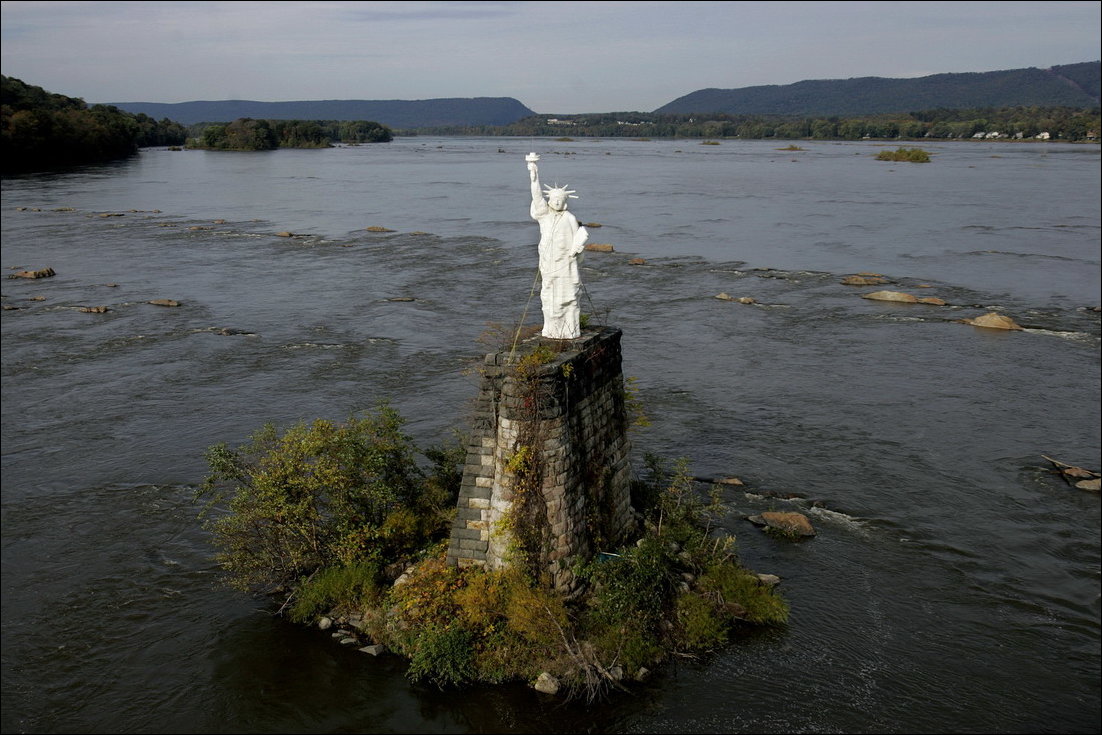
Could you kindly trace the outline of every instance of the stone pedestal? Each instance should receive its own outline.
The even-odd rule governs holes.
[[[448,552],[449,564],[482,565],[497,569],[519,562],[568,595],[578,589],[570,566],[621,543],[632,528],[633,514],[630,504],[630,473],[619,328],[588,328],[576,340],[548,340],[537,337],[519,346],[515,353],[503,352],[486,356],[460,494]]]

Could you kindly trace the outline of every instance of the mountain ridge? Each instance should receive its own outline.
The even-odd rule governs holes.
[[[1039,69],[1035,67],[987,72],[946,73],[914,78],[860,77],[845,79],[807,80],[785,85],[764,85],[731,89],[711,88],[696,90],[654,110],[658,114],[687,114],[702,113],[793,115],[858,115],[902,112],[927,109],[1032,106],[1055,106],[1086,107],[1099,104],[1101,62],[1094,61]]]

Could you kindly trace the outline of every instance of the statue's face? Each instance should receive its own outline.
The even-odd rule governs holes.
[[[567,199],[566,195],[560,192],[554,192],[548,196],[548,204],[550,208],[556,211],[562,211],[566,209]]]

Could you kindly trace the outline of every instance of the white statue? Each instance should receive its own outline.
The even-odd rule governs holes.
[[[542,336],[557,339],[573,339],[580,336],[580,299],[581,284],[579,266],[588,232],[567,209],[567,198],[578,198],[566,187],[546,187],[546,201],[541,190],[536,162],[540,159],[536,153],[529,153],[526,157],[531,183],[532,202],[530,213],[540,226],[539,267],[542,280],[541,298],[544,321]]]

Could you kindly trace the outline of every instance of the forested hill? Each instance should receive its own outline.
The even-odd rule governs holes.
[[[774,85],[727,89],[702,89],[679,98],[655,110],[659,114],[719,113],[736,114],[847,116],[903,112],[917,110],[1033,106],[1093,107],[1100,103],[1100,61],[1051,67],[1045,70],[1033,68],[977,73],[948,73],[910,79],[867,77],[838,80],[809,80],[787,85]]]
[[[141,102],[109,103],[120,109],[135,113],[143,113],[157,118],[166,117],[187,125],[202,122],[226,122],[241,118],[276,120],[374,120],[391,128],[406,129],[441,126],[505,125],[535,113],[514,98],[441,98],[422,100],[333,100],[266,102],[245,100],[199,101],[176,103],[153,103]]]

